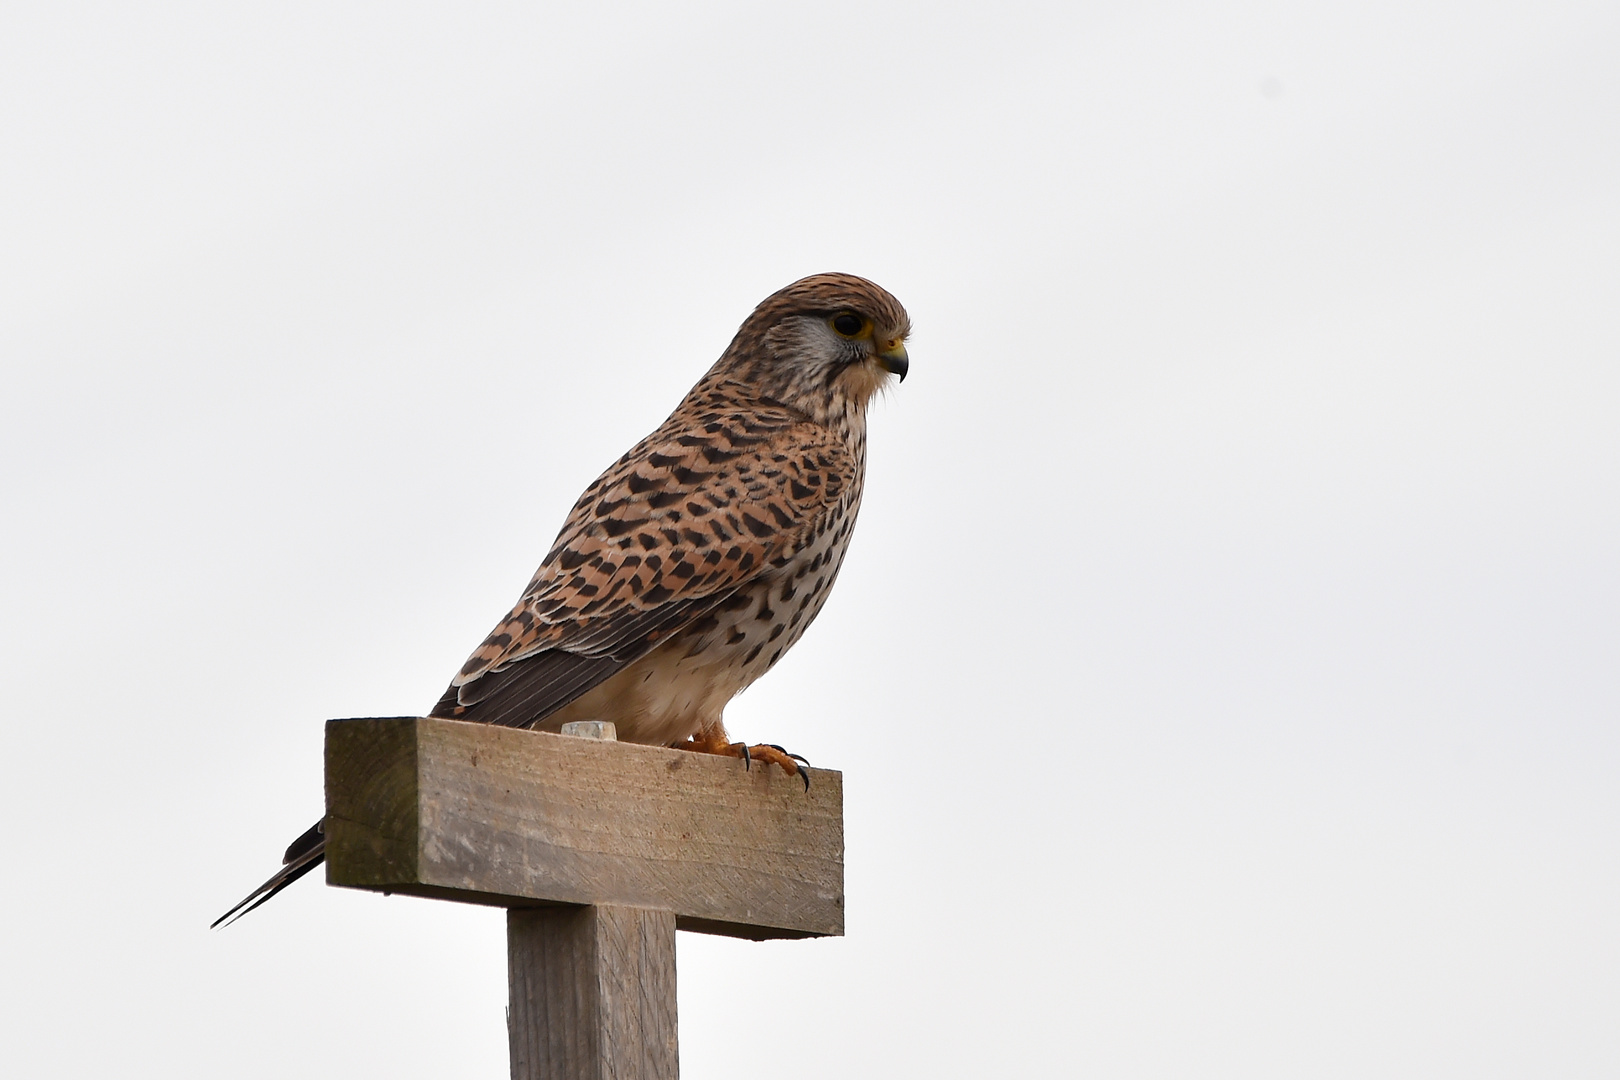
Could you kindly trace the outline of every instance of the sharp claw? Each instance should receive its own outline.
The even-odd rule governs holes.
[[[741,744],[741,756],[745,766],[745,771],[751,771],[751,756],[746,742]]]
[[[802,778],[804,785],[804,790],[808,792],[810,785],[810,776],[808,770],[804,764],[799,764],[797,767],[798,774]]]
[[[784,747],[778,744],[765,744],[781,753],[785,756],[795,760],[807,766],[809,765],[808,759],[800,755],[786,751]]]

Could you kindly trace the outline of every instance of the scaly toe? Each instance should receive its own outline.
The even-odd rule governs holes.
[[[808,767],[809,765],[808,759],[798,754],[785,751],[783,747],[778,744],[768,744],[774,749],[799,762]]]
[[[803,780],[808,791],[809,778],[808,772],[804,764],[778,746],[771,744],[759,744],[749,748],[751,754],[762,761],[778,765],[791,776],[795,776]]]

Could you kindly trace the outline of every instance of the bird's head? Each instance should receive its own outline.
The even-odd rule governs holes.
[[[744,323],[717,367],[729,376],[743,378],[766,397],[791,405],[826,423],[852,406],[859,411],[893,374],[903,380],[909,367],[904,342],[910,331],[909,318],[897,299],[876,284],[854,275],[832,273],[803,278],[765,299]]]

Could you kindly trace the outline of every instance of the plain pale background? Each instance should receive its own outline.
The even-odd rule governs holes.
[[[729,711],[731,729],[846,771],[848,937],[764,945],[680,935],[680,1022],[687,1077],[1611,1077],[1620,1072],[1620,63],[1620,7],[1603,3],[537,5],[329,3],[6,6],[0,20],[0,351],[4,367],[4,868],[0,1033],[8,1075],[35,1077],[503,1077],[504,928],[500,912],[299,885],[228,932],[205,929],[320,811],[323,719],[422,712],[526,582],[580,488],[671,409],[759,299],[801,275],[835,268],[874,277],[913,313],[912,378],[874,407],[867,505],[835,597],[800,647]]]

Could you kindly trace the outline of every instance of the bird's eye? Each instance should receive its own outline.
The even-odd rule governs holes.
[[[847,337],[852,337],[860,333],[864,326],[864,321],[860,317],[850,313],[843,313],[834,317],[831,324],[838,333]]]

